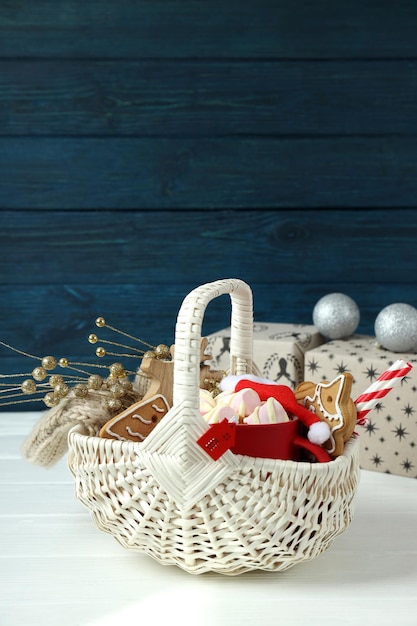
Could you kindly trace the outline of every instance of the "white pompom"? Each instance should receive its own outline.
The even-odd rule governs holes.
[[[262,384],[277,385],[278,383],[269,379],[262,378],[252,374],[246,374],[242,375],[228,375],[222,379],[219,385],[222,391],[234,391],[236,386],[240,380],[247,380],[253,382]]]
[[[228,375],[221,380],[219,386],[222,391],[234,391],[236,385],[241,378],[240,376],[232,375]]]
[[[320,445],[327,441],[330,437],[331,433],[329,426],[326,422],[320,421],[321,422],[316,422],[311,425],[308,432],[308,437],[309,441],[315,444]]]

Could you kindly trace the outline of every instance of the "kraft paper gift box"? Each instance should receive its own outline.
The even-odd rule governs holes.
[[[360,460],[363,469],[417,478],[417,354],[399,354],[391,352],[377,346],[375,337],[354,334],[351,338],[344,340],[334,340],[311,350],[305,355],[305,380],[320,382],[325,380],[330,381],[342,372],[351,372],[354,378],[352,393],[353,401],[368,389],[371,384],[399,358],[410,363],[414,366],[409,374],[384,397],[368,415],[368,425],[355,427],[361,441]]]
[[[282,384],[286,384],[293,388],[303,380],[304,370],[304,353],[326,341],[315,326],[294,324],[254,322],[254,353],[253,358],[263,377],[273,380]],[[230,326],[207,336],[208,344],[206,352],[212,356],[210,364],[213,369],[228,369],[230,360]]]

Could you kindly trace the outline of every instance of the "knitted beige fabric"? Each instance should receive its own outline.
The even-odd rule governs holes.
[[[22,451],[27,460],[35,464],[47,467],[54,465],[67,451],[67,441],[69,430],[78,424],[82,424],[91,435],[95,434],[101,426],[110,419],[111,415],[106,403],[106,397],[102,395],[94,395],[90,394],[88,401],[78,399],[72,396],[63,399],[58,405],[43,413],[41,418],[34,427],[32,431],[23,444]]]
[[[23,443],[22,454],[29,462],[46,467],[52,467],[68,450],[68,433],[74,426],[82,424],[88,434],[93,436],[98,434],[101,427],[114,415],[107,406],[108,395],[98,391],[94,392],[90,390],[88,400],[78,399],[72,394],[60,401],[58,405],[44,412],[41,418],[35,425],[32,431]],[[135,378],[133,391],[126,404],[123,408],[141,399],[149,386],[149,378],[139,371]]]

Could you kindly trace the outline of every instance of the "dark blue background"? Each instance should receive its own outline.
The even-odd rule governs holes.
[[[0,4],[0,339],[36,355],[52,354],[83,360],[92,358],[93,347],[85,340],[99,314],[112,324],[155,343],[173,341],[177,311],[184,296],[198,284],[224,277],[241,277],[253,287],[257,321],[310,323],[315,301],[332,290],[350,294],[362,309],[360,332],[371,333],[377,312],[388,303],[403,301],[416,305],[417,215],[417,4],[413,0],[387,1],[167,0],[14,0]],[[205,333],[229,324],[229,302],[221,298],[208,308]],[[1,348],[0,372],[30,371],[33,363]]]

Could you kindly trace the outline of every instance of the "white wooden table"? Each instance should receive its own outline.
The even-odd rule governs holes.
[[[49,470],[30,465],[20,455],[21,443],[39,416],[34,413],[0,413],[0,519],[1,525],[0,626],[62,626],[152,624],[195,626],[295,625],[300,626],[359,624],[401,626],[417,626],[417,480],[371,472],[363,472],[356,505],[356,518],[346,533],[337,538],[332,548],[315,560],[295,567],[283,573],[252,573],[234,577],[215,575],[192,576],[175,567],[163,567],[148,557],[126,552],[112,537],[96,529],[87,510],[75,499],[73,481],[64,460]]]

